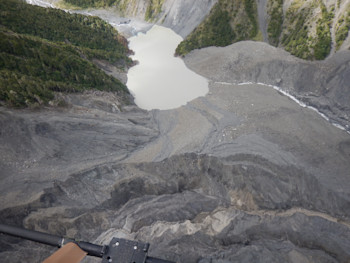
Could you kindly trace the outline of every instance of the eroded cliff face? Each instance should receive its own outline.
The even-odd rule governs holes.
[[[183,37],[187,36],[204,18],[209,13],[211,9],[218,0],[202,0],[198,1],[178,0],[165,0],[159,1],[137,0],[121,0],[116,5],[117,9],[120,10],[123,16],[134,17],[150,22],[166,26],[171,28]]]
[[[183,37],[187,36],[191,32],[193,31],[195,27],[199,24],[210,11],[214,5],[218,0],[209,0],[193,1],[179,0],[181,1],[173,0],[169,0],[164,2],[163,6],[163,12],[157,22],[167,27],[171,28]]]

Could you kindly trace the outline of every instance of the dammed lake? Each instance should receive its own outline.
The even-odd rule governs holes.
[[[161,26],[155,25],[145,33],[139,33],[135,36],[129,38],[129,46],[135,53],[131,58],[139,63],[128,70],[128,76],[127,87],[133,95],[135,99],[135,103],[141,108],[146,110],[159,109],[163,110],[177,108],[198,97],[203,96],[208,92],[208,81],[203,77],[188,69],[182,59],[174,56],[175,50],[178,45],[183,39],[172,30]]]

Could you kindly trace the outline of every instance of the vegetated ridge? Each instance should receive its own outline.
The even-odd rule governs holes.
[[[255,39],[258,33],[257,10],[256,2],[253,0],[236,0],[232,1],[224,0],[219,0],[205,20],[182,42],[179,45],[176,50],[176,55],[184,55],[194,49],[212,46],[226,46],[236,42],[244,40]]]
[[[267,32],[258,33],[257,10],[255,1],[241,0],[230,1],[226,0],[219,0],[208,16],[178,47],[176,51],[177,55],[184,55],[194,49],[210,46],[225,46],[243,40],[261,40],[260,33],[267,33],[268,37],[268,43],[275,46],[280,47],[298,57],[309,60],[321,60],[327,57],[330,53],[333,45],[338,51],[347,37],[350,27],[350,1],[330,1],[326,2],[319,0],[306,1],[300,0],[289,1],[277,0],[270,0],[266,1],[266,8]],[[336,39],[332,39],[332,32],[334,33]]]
[[[54,92],[77,92],[91,89],[104,90],[118,92],[123,96],[128,93],[126,86],[117,79],[107,75],[92,62],[93,59],[106,61],[122,69],[131,65],[131,60],[127,56],[129,51],[126,40],[112,27],[106,22],[97,17],[85,16],[77,14],[70,14],[58,9],[44,8],[30,5],[18,0],[0,0],[1,15],[0,20],[0,41],[1,45],[0,62],[0,100],[7,105],[17,107],[33,106],[40,104],[46,104],[54,99]]]

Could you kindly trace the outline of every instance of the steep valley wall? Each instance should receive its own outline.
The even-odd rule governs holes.
[[[148,1],[139,1],[131,0],[132,4],[128,4],[125,10],[125,14],[128,15],[135,16],[142,19],[147,19],[151,21],[156,22],[164,26],[172,28],[172,29],[183,37],[187,36],[204,18],[210,11],[213,6],[218,0],[202,0],[198,1],[178,0],[165,0],[161,6],[161,11],[154,13],[151,17],[147,17],[147,9],[149,5]]]

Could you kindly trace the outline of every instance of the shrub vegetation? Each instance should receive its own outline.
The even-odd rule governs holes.
[[[145,15],[145,19],[146,21],[150,21],[154,20],[161,11],[161,10],[164,0],[150,0],[147,7]]]
[[[209,46],[226,46],[242,40],[252,39],[257,36],[258,32],[257,15],[257,11],[256,2],[253,0],[219,0],[217,4],[213,8],[208,16],[185,40],[180,43],[176,50],[176,54],[181,56],[186,54],[192,50]]]
[[[333,18],[333,12],[328,12],[322,1],[309,2],[309,5],[303,5],[302,2],[295,1],[288,10],[285,17],[283,27],[282,35],[280,44],[289,52],[294,55],[301,58],[311,60],[321,60],[327,57],[331,49],[331,42],[330,25]],[[316,19],[316,30],[315,34],[311,34],[310,25],[312,19]],[[315,18],[314,17],[313,12],[317,7],[321,9],[321,14]]]
[[[278,46],[279,42],[279,39],[282,32],[283,18],[283,0],[270,0],[268,3],[268,8],[267,8],[269,16],[268,26],[267,30],[269,43],[274,46]]]
[[[350,10],[340,18],[336,27],[335,32],[336,36],[335,37],[337,51],[339,49],[345,40],[348,36],[350,28]],[[349,4],[348,9],[350,9],[350,5]]]

